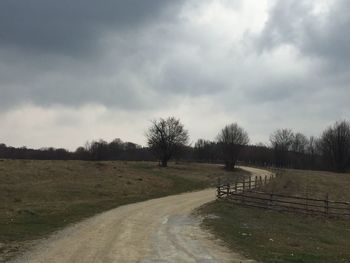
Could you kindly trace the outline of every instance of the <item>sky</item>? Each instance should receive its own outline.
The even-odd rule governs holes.
[[[268,143],[270,133],[279,128],[291,128],[308,136],[318,135],[328,126],[338,120],[350,119],[350,4],[348,0],[126,0],[27,0],[0,0],[0,143],[19,147],[24,146],[38,148],[49,146],[66,148],[72,150],[88,141],[100,139],[110,141],[116,138],[146,146],[145,134],[152,120],[172,116],[179,118],[189,132],[192,145],[199,138],[213,140],[225,125],[236,122],[248,132],[252,143]]]

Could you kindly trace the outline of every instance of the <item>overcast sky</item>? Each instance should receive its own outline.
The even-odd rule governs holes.
[[[89,140],[102,138],[108,141],[117,138],[146,145],[145,132],[151,120],[161,117],[174,116],[180,118],[189,131],[192,143],[201,138],[213,140],[224,125],[236,122],[247,130],[253,143],[268,142],[269,134],[277,128],[291,128],[309,135],[318,135],[327,126],[340,119],[350,119],[350,4],[348,0],[125,0],[0,0],[0,141],[8,145],[35,147],[51,146],[74,149]]]

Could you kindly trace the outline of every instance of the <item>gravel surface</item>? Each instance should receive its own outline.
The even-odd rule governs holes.
[[[216,240],[207,232],[199,227],[200,219],[191,216],[192,211],[205,203],[215,200],[215,188],[201,191],[188,193],[160,198],[124,206],[108,211],[57,232],[49,238],[40,242],[35,248],[14,261],[15,262],[51,263],[60,262],[64,263],[115,262],[125,263],[132,262],[146,263],[161,262],[173,263],[184,262],[218,263],[235,262],[255,262],[244,258],[238,254],[231,252],[222,245],[220,241]],[[267,174],[268,172],[257,169],[243,167],[256,175]]]

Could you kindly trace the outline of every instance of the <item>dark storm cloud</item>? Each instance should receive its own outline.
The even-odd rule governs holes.
[[[64,0],[60,1],[52,0],[33,0],[29,1],[11,0],[0,1],[0,108],[5,109],[21,104],[26,103],[48,106],[55,104],[78,106],[84,104],[100,104],[128,109],[135,108],[152,107],[153,104],[146,100],[152,98],[149,81],[147,65],[151,59],[157,55],[157,39],[145,39],[149,28],[165,22],[170,23],[174,20],[184,0],[106,0],[100,1],[84,0]],[[144,40],[149,42],[148,46],[143,45]]]
[[[350,67],[350,51],[349,47],[350,39],[350,8],[349,1],[345,0],[334,0],[326,12],[319,14],[313,12],[311,1],[302,1],[286,0],[277,2],[270,12],[268,20],[262,33],[259,38],[258,45],[261,49],[272,49],[284,44],[294,45],[304,56],[309,56],[316,59],[321,59],[330,64],[338,70]]]
[[[349,7],[344,0],[335,1],[324,15],[313,14],[311,1],[296,1],[284,0],[276,1],[261,32],[255,31],[254,37],[247,38],[243,36],[254,34],[248,30],[242,36],[230,37],[229,27],[234,27],[237,23],[227,22],[231,16],[238,15],[243,6],[232,5],[232,1],[137,0],[113,1],[71,1],[35,0],[29,1],[5,0],[0,2],[0,108],[7,109],[25,103],[48,107],[53,105],[76,106],[87,104],[99,104],[125,110],[158,110],[175,105],[184,98],[191,99],[206,97],[229,112],[245,104],[266,104],[291,100],[303,104],[313,98],[320,104],[327,97],[333,97],[331,104],[350,93],[347,88],[349,77],[347,66],[350,60],[349,50],[346,45],[350,26]],[[297,56],[286,51],[276,54],[276,50],[285,45],[294,46]],[[330,96],[329,87],[335,90]],[[230,7],[235,11],[226,13]],[[225,20],[219,20],[222,13]],[[312,64],[304,58],[311,58]],[[203,6],[215,9],[206,10]],[[246,17],[241,21],[250,21]]]
[[[32,0],[28,1],[18,0],[2,0],[0,3],[0,46],[14,47],[26,50],[31,49],[38,52],[54,52],[67,53],[71,55],[76,55],[95,45],[99,37],[107,30],[121,30],[134,28],[137,26],[143,26],[149,22],[155,20],[164,13],[172,14],[182,1],[175,0],[129,0],[125,1],[119,0],[104,0],[100,1],[90,0]]]

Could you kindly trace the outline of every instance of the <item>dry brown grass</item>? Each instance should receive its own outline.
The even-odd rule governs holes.
[[[297,170],[290,170],[281,170],[277,178],[270,183],[265,191],[271,191],[277,193],[296,196],[306,196],[324,199],[327,193],[331,200],[335,200],[350,201],[350,173],[345,174],[321,171]]]

